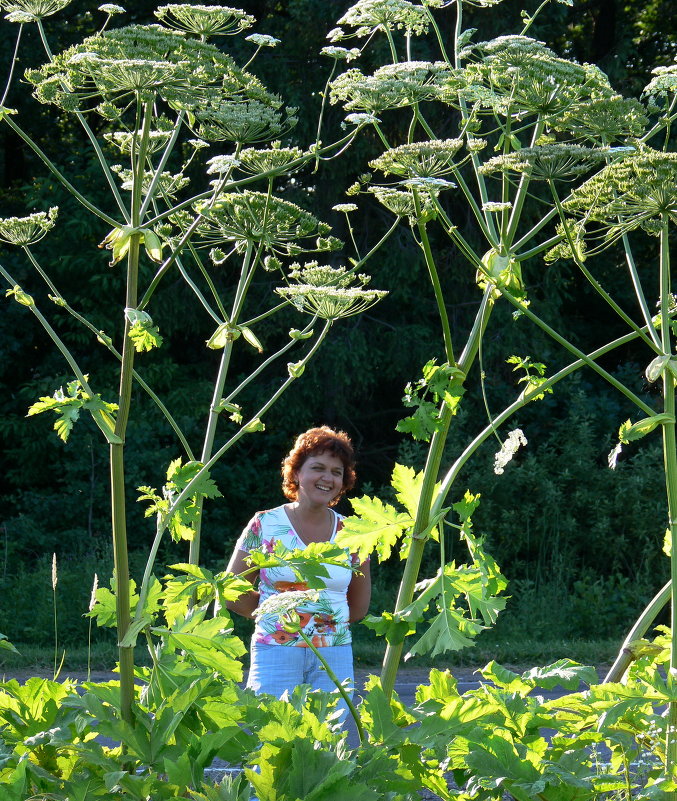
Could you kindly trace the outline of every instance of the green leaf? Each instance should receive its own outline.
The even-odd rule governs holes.
[[[404,620],[396,613],[383,612],[380,616],[369,615],[360,622],[370,629],[374,631],[380,636],[384,636],[390,645],[395,645],[403,642],[406,637],[414,633],[416,629],[410,620]]]
[[[403,738],[404,732],[394,723],[391,705],[382,688],[377,685],[371,688],[364,698],[360,707],[361,718],[370,736],[370,740],[380,743],[391,743],[399,741]]]
[[[357,499],[351,499],[351,504],[356,514],[345,519],[343,529],[336,535],[336,543],[349,549],[351,553],[357,553],[360,561],[364,561],[374,549],[381,560],[388,559],[398,540],[413,523],[411,516],[399,512],[389,504],[384,504],[380,499],[364,496]]]
[[[160,347],[163,343],[163,339],[157,326],[136,322],[129,330],[128,334],[133,343],[136,352],[140,352],[149,351],[156,347]]]
[[[598,679],[597,673],[594,667],[582,665],[569,659],[562,659],[550,665],[543,667],[535,667],[522,674],[522,680],[533,682],[535,686],[548,690],[558,686],[568,690],[578,690],[580,683],[591,685],[597,683]]]
[[[265,431],[265,425],[258,417],[255,418],[245,425],[243,430],[248,433],[254,433],[261,432]]]
[[[148,615],[141,615],[140,619],[133,620],[119,644],[120,647],[126,647],[133,648],[136,644],[138,636],[141,631],[152,623],[152,618]]]
[[[330,564],[346,567],[347,558],[344,546],[337,542],[319,543],[311,543],[303,549],[288,550],[281,542],[276,541],[273,551],[252,550],[249,555],[249,562],[260,569],[281,566],[285,566],[291,569],[300,581],[305,582],[310,589],[321,589],[326,587],[326,580],[329,574],[325,565]]]
[[[463,500],[452,505],[452,507],[459,516],[463,524],[470,521],[472,515],[480,502],[480,494],[474,495],[468,490],[466,490]]]
[[[397,423],[396,428],[398,432],[410,434],[416,440],[428,442],[433,433],[439,428],[440,420],[438,408],[434,403],[426,401],[420,403],[413,415],[402,419]]]
[[[416,516],[424,475],[423,471],[416,473],[413,468],[401,465],[396,463],[393,472],[391,482],[392,486],[395,490],[397,499],[406,509],[412,519]]]
[[[222,496],[207,470],[197,477],[204,467],[201,462],[189,461],[183,466],[180,458],[171,462],[167,471],[167,482],[164,488],[164,500],[155,502],[151,509],[161,514],[166,514],[174,499],[192,482],[191,494],[183,500],[173,512],[167,523],[171,536],[175,541],[192,539],[197,523],[202,513],[202,506],[201,499],[205,498],[212,499]]]
[[[18,303],[27,307],[31,307],[35,305],[34,299],[30,295],[23,291],[19,285],[16,285],[11,289],[6,290],[5,297],[13,297]]]
[[[186,621],[182,630],[162,628],[152,628],[153,633],[165,637],[169,647],[181,649],[189,659],[199,666],[215,671],[224,678],[239,682],[242,678],[242,665],[239,659],[247,650],[239,639],[226,632],[223,619],[218,617],[202,621]]]
[[[305,370],[305,364],[303,360],[295,363],[291,362],[287,362],[287,369],[290,377],[295,378],[300,378],[303,374]]]
[[[306,340],[312,337],[314,332],[312,329],[306,332],[294,328],[289,331],[289,336],[294,340]]]
[[[21,653],[15,648],[15,647],[8,639],[6,635],[0,633],[0,650],[7,650],[17,654]]]
[[[476,636],[483,627],[463,617],[462,613],[450,608],[444,608],[430,623],[426,631],[410,650],[405,659],[418,654],[429,654],[433,657],[444,652],[460,650],[473,644],[472,637]]]
[[[116,404],[106,402],[101,399],[100,395],[87,395],[78,379],[67,383],[65,392],[63,387],[56,391],[52,397],[43,396],[28,409],[27,417],[47,411],[52,411],[58,416],[53,428],[65,443],[82,409],[88,410],[107,438],[109,442],[121,441],[113,432],[115,425],[113,414],[118,408]]]
[[[625,421],[619,428],[619,440],[624,444],[642,438],[664,423],[675,423],[674,416],[663,413],[650,416],[638,421],[633,424],[630,420]]]

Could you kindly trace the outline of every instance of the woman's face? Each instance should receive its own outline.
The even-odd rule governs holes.
[[[308,503],[312,505],[329,505],[339,494],[343,488],[344,467],[340,458],[329,451],[325,451],[317,454],[312,454],[307,457],[296,474],[296,478],[298,482],[298,503]]]

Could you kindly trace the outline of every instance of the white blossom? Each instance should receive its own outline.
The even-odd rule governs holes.
[[[495,454],[494,461],[494,472],[498,475],[503,474],[505,467],[511,460],[520,447],[527,445],[527,440],[522,430],[518,428],[509,433],[508,437],[503,443],[500,451]]]
[[[253,615],[257,619],[263,616],[268,615],[280,616],[296,610],[296,608],[306,603],[318,601],[319,595],[317,590],[307,590],[305,591],[288,591],[275,594],[266,599],[254,610]]]
[[[245,40],[260,47],[266,46],[267,47],[274,47],[281,42],[281,40],[269,35],[255,33],[245,37]]]

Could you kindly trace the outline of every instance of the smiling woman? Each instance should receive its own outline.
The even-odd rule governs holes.
[[[306,591],[309,587],[287,566],[262,568],[252,580],[259,586],[228,605],[231,610],[247,617],[257,617],[251,648],[251,662],[248,686],[258,693],[268,693],[279,696],[301,684],[310,684],[313,689],[334,690],[335,686],[306,642],[306,638],[317,648],[340,680],[353,684],[353,671],[350,623],[360,620],[368,611],[371,588],[368,560],[360,564],[356,555],[345,551],[345,565],[326,564],[325,586],[314,599],[309,597],[296,608],[304,637],[297,631],[288,631],[277,614],[253,614],[265,601],[281,593]],[[282,489],[289,502],[271,510],[256,513],[239,538],[227,570],[236,574],[248,569],[247,557],[254,550],[272,553],[278,543],[288,550],[303,549],[315,543],[333,542],[342,525],[342,517],[331,508],[355,484],[354,455],[351,441],[345,433],[324,426],[311,429],[300,435],[282,464]]]

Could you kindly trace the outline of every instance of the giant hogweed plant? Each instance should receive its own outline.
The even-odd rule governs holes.
[[[28,414],[55,413],[55,433],[65,441],[81,413],[90,413],[110,449],[115,615],[119,643],[122,719],[130,725],[134,716],[133,649],[139,634],[149,628],[157,600],[152,568],[164,534],[191,543],[187,563],[196,566],[199,560],[201,512],[204,500],[220,494],[210,475],[210,468],[241,439],[264,429],[266,412],[301,375],[336,320],[364,311],[385,293],[365,287],[370,279],[358,271],[368,256],[347,266],[318,265],[317,257],[331,260],[341,245],[324,222],[282,196],[287,178],[309,162],[329,158],[352,142],[359,125],[328,146],[284,147],[280,140],[295,124],[295,111],[269,92],[248,68],[258,52],[278,41],[253,32],[246,37],[254,49],[246,67],[239,66],[215,37],[244,34],[256,21],[249,14],[226,6],[164,5],[155,12],[159,24],[109,28],[110,18],[124,9],[105,4],[102,30],[60,53],[52,53],[43,19],[65,8],[69,3],[2,3],[8,22],[18,25],[17,50],[24,24],[36,25],[47,55],[45,64],[24,74],[37,100],[75,118],[110,194],[109,211],[93,203],[61,173],[50,157],[24,130],[13,109],[2,105],[1,122],[26,142],[57,181],[101,223],[101,247],[110,252],[108,268],[102,254],[91,254],[103,269],[126,270],[122,336],[99,330],[62,296],[35,246],[58,222],[58,208],[0,220],[0,242],[22,249],[43,288],[31,277],[23,286],[0,264],[0,273],[9,286],[6,294],[35,315],[72,370],[73,381],[33,404]],[[199,449],[190,444],[171,412],[143,378],[143,353],[162,346],[163,336],[151,317],[158,287],[167,276],[183,279],[191,290],[196,312],[211,320],[214,329],[206,344],[219,358],[204,436]],[[168,467],[164,487],[140,487],[147,515],[156,518],[156,533],[138,593],[130,580],[127,555],[124,452],[134,391],[148,392],[172,431],[181,450]],[[58,332],[58,323],[40,307],[51,300],[57,312],[74,316],[119,362],[119,392],[116,398],[105,398]],[[287,307],[305,314],[306,323],[289,331],[287,343],[265,356],[256,325]],[[280,363],[284,374],[278,389],[256,408],[244,409],[239,402],[243,389]],[[280,278],[267,309],[248,310],[247,297],[256,275],[264,270]],[[229,370],[235,348],[250,349],[250,374],[234,379]],[[203,185],[190,190],[188,174],[195,175],[202,163]],[[90,123],[93,116],[106,133],[99,137]],[[2,102],[11,91],[12,70]]]
[[[352,501],[356,516],[348,520],[339,540],[365,556],[372,551],[387,559],[396,548],[406,563],[394,611],[366,619],[366,624],[388,638],[380,683],[390,697],[405,644],[420,629],[408,654],[439,653],[470,645],[473,637],[493,622],[506,601],[498,595],[506,583],[472,531],[470,515],[479,498],[455,486],[460,471],[477,449],[526,404],[537,400],[573,371],[587,366],[619,390],[641,419],[621,424],[619,436],[623,444],[661,428],[664,440],[668,519],[674,522],[677,457],[675,442],[675,367],[671,322],[675,307],[670,282],[669,231],[675,219],[676,155],[668,151],[677,104],[677,78],[674,67],[658,68],[641,101],[620,96],[597,67],[563,59],[527,34],[538,14],[526,15],[520,33],[482,42],[476,30],[463,30],[463,6],[497,3],[385,2],[366,0],[349,9],[329,36],[333,42],[387,40],[392,61],[368,74],[353,66],[331,82],[330,100],[372,127],[385,148],[348,194],[370,193],[409,228],[419,245],[439,311],[444,359],[424,366],[422,378],[406,387],[405,404],[415,411],[397,427],[430,444],[423,473],[398,465],[393,474],[393,489],[401,508],[367,497]],[[506,360],[521,371],[521,390],[513,403],[499,413],[446,466],[442,462],[447,435],[463,400],[467,377],[476,364],[493,306],[500,300],[549,334],[574,360],[549,378],[542,364],[514,354]],[[625,335],[584,352],[546,322],[527,295],[530,266],[563,258],[573,261],[583,277],[629,329]],[[434,242],[447,237],[483,294],[469,332],[452,331],[445,306],[454,286],[444,287],[432,243],[431,228],[436,227]],[[647,347],[648,381],[663,380],[663,409],[657,410],[599,365],[599,358],[637,338]],[[589,265],[595,255],[619,240],[625,248],[628,276],[637,301],[636,319],[605,290]],[[671,724],[662,728],[668,777],[654,792],[671,791],[677,757],[677,706],[668,690]],[[632,241],[643,231],[659,240],[658,270],[635,263]],[[444,526],[457,530],[470,551],[469,566],[446,561]],[[447,197],[465,203],[477,231],[470,238],[455,224]],[[525,436],[517,429],[506,438],[496,458],[495,472],[501,473]],[[432,578],[419,576],[424,548],[432,541],[438,542],[440,568]],[[641,636],[670,592],[668,585],[633,628],[628,644]],[[440,13],[455,13],[454,40],[445,42],[437,21]],[[417,52],[431,52],[418,44],[427,35],[438,45],[438,59],[417,60]],[[647,286],[658,285],[658,315],[651,314]],[[619,681],[629,661],[623,657],[608,679]],[[405,132],[406,141],[392,139],[392,131]],[[482,797],[487,788],[476,787],[472,797]],[[667,540],[673,541],[676,529],[671,521]],[[677,644],[670,667],[677,671]],[[446,521],[453,509],[461,519]],[[484,250],[472,245],[483,239]]]

